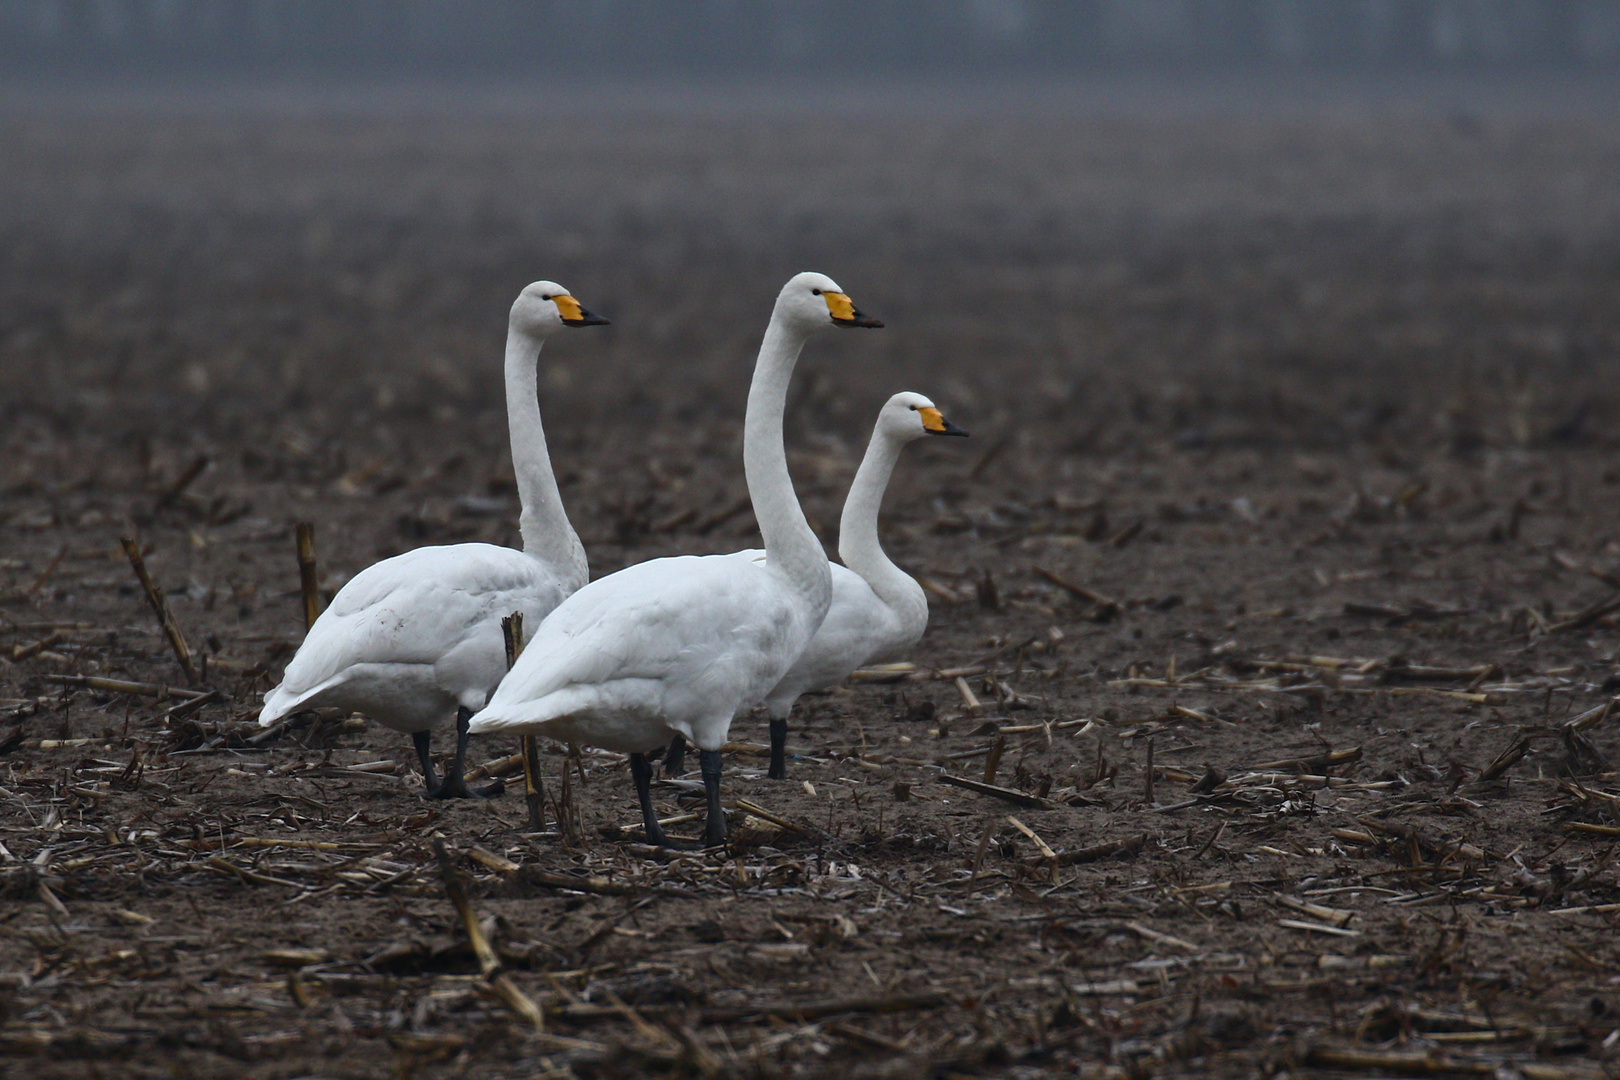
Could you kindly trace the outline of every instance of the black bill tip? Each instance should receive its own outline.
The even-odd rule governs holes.
[[[845,318],[833,317],[833,322],[839,326],[849,328],[883,328],[885,324],[880,320],[866,315],[855,308],[851,317]]]

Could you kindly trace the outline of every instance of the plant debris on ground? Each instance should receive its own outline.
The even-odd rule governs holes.
[[[752,1076],[1615,1076],[1620,1060],[1620,485],[1613,364],[1620,351],[1620,127],[1605,113],[1552,122],[1504,109],[1461,121],[1443,109],[1212,120],[1152,111],[1097,117],[863,119],[861,132],[806,116],[602,114],[583,124],[473,103],[462,113],[109,107],[57,111],[12,103],[0,115],[11,162],[0,178],[0,1074],[35,1077]],[[913,657],[802,700],[789,728],[789,780],[767,780],[764,720],[735,723],[725,757],[732,846],[705,852],[646,848],[624,758],[541,742],[545,828],[531,826],[516,740],[476,740],[473,778],[504,777],[508,794],[490,801],[426,802],[407,739],[353,717],[313,712],[261,730],[256,709],[303,635],[296,524],[310,522],[324,597],[375,559],[426,543],[517,540],[499,361],[506,308],[525,282],[553,277],[614,323],[598,336],[558,334],[540,356],[542,407],[567,507],[599,575],[648,557],[756,544],[738,457],[746,373],[779,281],[805,267],[829,272],[889,329],[814,341],[800,365],[788,422],[791,462],[810,520],[827,540],[879,403],[897,389],[927,392],[974,437],[907,451],[885,506],[884,545],[929,591],[932,625]],[[693,774],[654,786],[670,833],[696,835],[703,793]]]

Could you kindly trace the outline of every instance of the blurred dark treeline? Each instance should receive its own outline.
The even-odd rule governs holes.
[[[1620,66],[1620,2],[1609,0],[625,0],[0,0],[0,66],[13,74],[78,75],[254,73],[273,76],[297,74],[671,76],[855,73],[880,77],[951,71],[1038,75],[1110,67],[1302,67],[1364,69],[1503,69]]]

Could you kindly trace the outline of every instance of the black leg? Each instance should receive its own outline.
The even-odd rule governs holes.
[[[504,792],[504,784],[499,782],[487,788],[474,791],[467,786],[464,775],[466,752],[470,736],[469,728],[472,711],[462,706],[457,713],[457,746],[452,764],[443,781],[436,790],[430,793],[430,797],[438,799],[461,798],[491,798]]]
[[[770,763],[768,773],[769,779],[786,779],[785,764],[785,749],[787,730],[787,718],[769,720],[770,746]]]
[[[439,786],[439,781],[431,759],[429,751],[431,739],[431,731],[426,730],[412,733],[412,739],[421,765],[425,788],[428,795],[432,796]]]
[[[726,822],[720,794],[720,781],[722,769],[722,756],[720,751],[702,750],[700,754],[700,765],[707,798],[707,813],[705,825],[705,844],[709,847],[724,846],[727,838]]]
[[[670,743],[663,762],[663,768],[666,776],[678,776],[685,772],[684,761],[687,748],[687,742],[681,734],[675,734]]]
[[[652,766],[645,754],[633,753],[629,756],[631,771],[644,819],[645,838],[647,843],[662,847],[668,846],[666,837],[657,819],[650,790],[650,783],[652,776]]]

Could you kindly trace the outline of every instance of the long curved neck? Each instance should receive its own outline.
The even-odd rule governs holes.
[[[848,493],[840,521],[839,556],[844,565],[864,579],[883,603],[909,623],[920,617],[925,623],[927,616],[926,597],[918,584],[891,561],[882,548],[878,534],[879,513],[886,489],[902,448],[902,442],[883,433],[880,426],[874,433]]]
[[[820,623],[831,602],[831,577],[825,551],[809,525],[797,500],[787,465],[783,435],[783,415],[791,375],[807,335],[787,327],[774,315],[762,342],[748,396],[744,438],[744,466],[749,493],[767,553],[767,566],[778,572],[803,599],[814,616],[813,626]]]
[[[538,403],[537,362],[542,342],[512,327],[508,335],[505,359],[505,383],[511,451],[521,504],[520,527],[524,553],[550,566],[570,592],[588,582],[588,568],[583,547],[567,518],[549,456]]]

